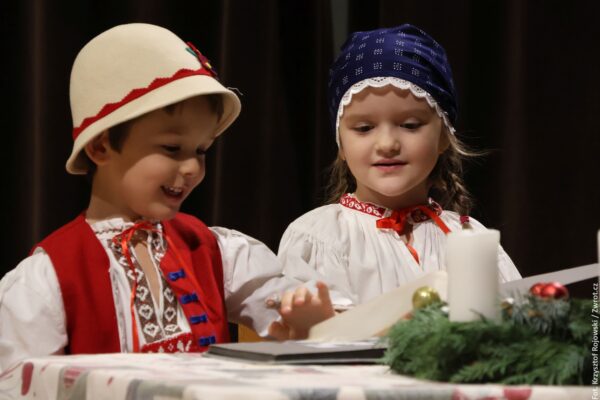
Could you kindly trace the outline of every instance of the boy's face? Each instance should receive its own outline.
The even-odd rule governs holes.
[[[106,172],[104,195],[114,208],[114,212],[132,220],[142,218],[154,220],[163,220],[173,218],[184,200],[203,179],[205,175],[205,153],[213,143],[218,120],[206,99],[200,96],[186,100],[177,106],[171,114],[163,109],[156,110],[145,115],[133,123],[120,152],[109,148],[109,161],[102,167]]]
[[[380,88],[368,88],[353,97],[352,102],[345,108],[339,127],[341,146],[340,151],[357,183],[356,194],[360,200],[371,202],[393,208],[401,208],[426,202],[428,193],[428,184],[427,179],[434,167],[440,154],[447,148],[447,140],[442,130],[442,121],[424,99],[417,99],[409,90],[401,90],[391,86]]]

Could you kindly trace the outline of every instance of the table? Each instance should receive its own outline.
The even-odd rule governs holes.
[[[455,385],[418,380],[392,373],[384,365],[348,365],[328,366],[310,365],[302,366],[259,364],[211,357],[199,354],[119,354],[56,356],[28,359],[0,375],[0,399],[96,399],[100,400],[139,399],[165,400],[170,399],[240,399],[291,400],[312,399],[327,400],[341,399],[360,400],[415,399],[446,399],[450,400],[483,399],[568,399],[592,399],[592,392],[597,387],[554,387],[544,386],[522,387],[503,387],[499,385]]]

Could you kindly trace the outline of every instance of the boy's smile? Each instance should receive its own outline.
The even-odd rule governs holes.
[[[177,205],[178,208],[186,197],[190,192],[186,193],[183,188],[176,188],[172,187],[162,186],[161,188],[166,196],[167,200],[170,204]]]
[[[171,187],[167,187],[163,186],[162,188],[166,195],[170,197],[177,198],[179,198],[183,197],[183,189],[181,188]]]
[[[442,131],[442,121],[424,99],[418,99],[409,91],[387,86],[380,88],[367,88],[354,96],[351,103],[345,108],[340,123],[339,131],[341,144],[340,155],[345,160],[357,183],[356,196],[361,200],[396,209],[427,202],[429,185],[427,179],[436,164],[438,157],[447,147],[446,138]]]
[[[106,159],[99,162],[92,190],[92,199],[88,213],[88,218],[104,218],[114,216],[119,216],[132,221],[142,218],[152,220],[161,220],[173,218],[184,200],[203,179],[205,175],[205,153],[214,141],[217,124],[217,116],[212,110],[207,100],[201,96],[185,100],[173,108],[156,110],[145,115],[133,122],[120,152],[106,145]]]

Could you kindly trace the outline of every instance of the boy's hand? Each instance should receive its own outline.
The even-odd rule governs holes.
[[[327,285],[322,282],[317,282],[316,284],[318,291],[315,296],[306,288],[300,287],[293,291],[289,291],[284,294],[282,298],[280,307],[278,311],[282,317],[282,321],[273,322],[269,328],[269,335],[278,340],[292,340],[305,339],[308,335],[309,329],[316,324],[335,315],[335,312],[332,305]]]

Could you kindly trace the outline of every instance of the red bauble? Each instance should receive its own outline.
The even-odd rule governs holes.
[[[544,298],[565,299],[569,297],[569,293],[566,287],[558,282],[552,282],[544,285],[541,291],[540,296]]]
[[[530,290],[529,290],[532,295],[539,297],[541,297],[541,293],[543,288],[547,285],[547,283],[541,282],[539,283],[537,283],[531,286]]]

